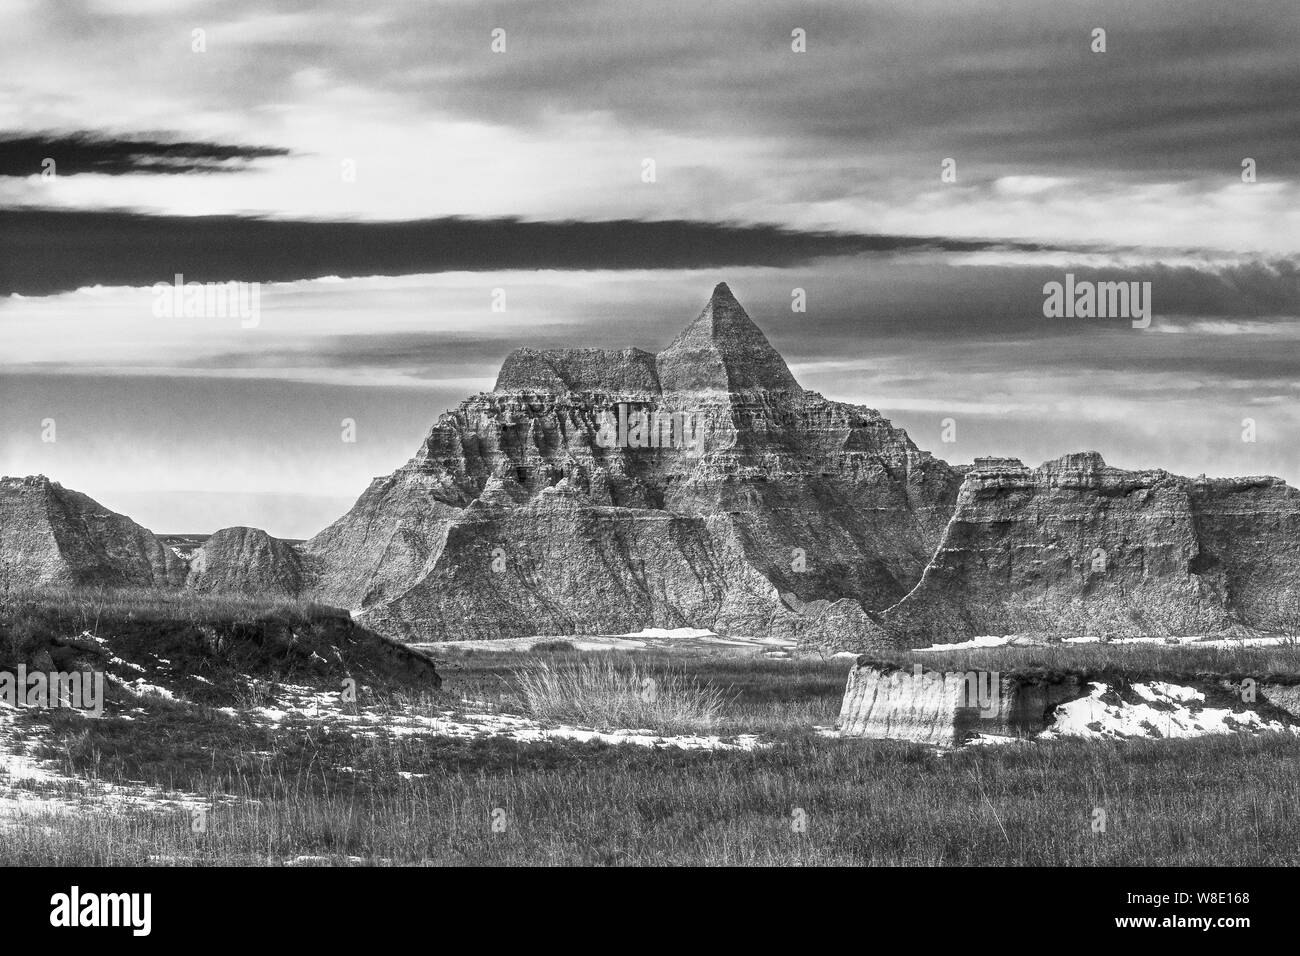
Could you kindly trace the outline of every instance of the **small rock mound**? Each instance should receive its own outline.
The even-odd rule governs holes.
[[[297,551],[289,544],[271,536],[261,529],[245,527],[231,527],[215,532],[195,554],[192,560],[186,586],[200,592],[229,591],[253,594],[281,594],[295,597],[303,588],[302,560]]]

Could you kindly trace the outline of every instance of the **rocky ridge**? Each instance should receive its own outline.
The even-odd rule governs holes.
[[[699,316],[658,356],[635,350],[518,351],[507,358],[493,392],[470,399],[441,417],[413,459],[392,475],[375,480],[349,514],[303,545],[315,595],[361,610],[363,618],[382,631],[421,640],[623,631],[651,627],[694,627],[866,644],[885,639],[872,615],[900,600],[918,581],[951,511],[961,476],[871,409],[834,402],[800,388],[780,356],[722,283]]]
[[[250,528],[222,529],[184,562],[144,528],[42,478],[4,479],[0,486],[0,583],[110,583],[296,595],[350,609],[380,632],[409,642],[638,631],[644,628],[704,628],[719,634],[764,635],[841,648],[920,645],[1004,633],[1214,633],[1246,627],[1296,632],[1300,617],[1300,494],[1277,478],[1189,479],[1158,470],[1128,471],[1108,466],[1097,452],[1074,453],[1032,469],[1015,459],[987,458],[956,468],[919,449],[877,411],[805,391],[725,284],[718,285],[698,318],[658,354],[636,349],[515,350],[504,362],[494,388],[441,415],[410,462],[370,485],[347,514],[299,547]]]
[[[952,517],[919,584],[883,616],[883,623],[901,644],[912,645],[1007,633],[1124,635],[1133,633],[1212,634],[1245,626],[1295,633],[1300,609],[1300,492],[1276,478],[1189,479],[1158,470],[1128,471],[1106,465],[1099,453],[1070,454],[1031,470],[1015,459],[978,459],[965,476]]]
[[[0,586],[6,589],[27,587],[100,585],[124,587],[178,586],[185,580],[186,564],[148,530],[81,493],[66,489],[42,475],[18,478],[0,477]]]

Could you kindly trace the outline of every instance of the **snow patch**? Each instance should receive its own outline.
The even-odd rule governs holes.
[[[177,811],[209,806],[209,801],[193,794],[169,791],[141,783],[117,784],[65,775],[51,762],[35,758],[32,753],[47,729],[36,725],[19,727],[17,709],[0,700],[0,832],[13,823],[28,825],[33,815],[96,812],[114,812],[140,809]]]
[[[1040,736],[1045,739],[1068,737],[1102,739],[1166,738],[1181,739],[1220,734],[1247,733],[1300,733],[1300,728],[1264,718],[1254,710],[1235,710],[1205,706],[1205,694],[1195,688],[1154,681],[1131,685],[1135,695],[1142,698],[1142,702],[1130,702],[1113,695],[1104,700],[1111,690],[1106,683],[1091,682],[1089,696],[1057,705],[1053,722]]]
[[[1190,646],[1221,649],[1244,647],[1269,647],[1295,644],[1300,643],[1300,636],[1275,636],[1244,638],[1210,638],[1204,635],[1174,637],[1162,636],[1146,636],[1104,639],[1096,634],[1063,638],[1062,643],[1070,645],[1104,644],[1111,645],[1129,645],[1152,644],[1176,646]],[[989,648],[1008,646],[1042,646],[1048,643],[1045,639],[1024,635],[983,635],[962,642],[933,644],[927,647],[919,647],[912,650],[920,653]]]
[[[522,742],[561,740],[656,747],[674,747],[686,750],[751,750],[765,746],[754,733],[725,737],[717,735],[660,735],[646,729],[617,729],[604,731],[568,725],[546,725],[527,717],[486,711],[462,713],[442,709],[434,715],[422,714],[410,710],[394,713],[390,710],[360,708],[348,714],[338,692],[313,692],[306,688],[293,688],[281,685],[281,696],[290,698],[277,706],[238,709],[230,707],[220,710],[233,717],[244,715],[269,724],[279,724],[291,718],[324,721],[350,728],[360,737],[374,737],[385,735],[393,737],[438,736],[465,739],[500,737]]]
[[[171,701],[177,700],[176,695],[170,690],[164,687],[148,683],[142,678],[138,678],[132,681],[127,681],[108,674],[108,679],[136,697],[154,696]]]
[[[942,643],[934,644],[928,647],[913,649],[918,652],[934,652],[983,648],[989,648],[1006,646],[1019,639],[1014,636],[977,636],[967,641],[955,643]]]
[[[637,632],[619,635],[614,635],[615,637],[634,638],[681,639],[716,637],[715,633],[708,629],[683,627],[679,628],[658,628],[650,627]]]

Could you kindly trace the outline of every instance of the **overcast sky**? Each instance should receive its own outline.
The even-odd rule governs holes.
[[[420,2],[247,3],[134,0],[51,4],[10,0],[0,14],[0,329],[0,473],[45,473],[165,533],[251,523],[287,537],[309,536],[346,508],[368,481],[405,462],[440,411],[491,384],[501,360],[516,345],[660,348],[697,313],[713,284],[726,279],[807,388],[881,409],[935,454],[958,463],[989,453],[1040,460],[1086,447],[1118,464],[1213,474],[1272,473],[1300,481],[1300,272],[1299,8],[1293,1],[1044,3],[1040,0],[774,3]],[[1069,273],[1097,279],[1151,281],[1155,318],[1147,330],[1121,320],[1044,318],[1042,286]],[[150,284],[174,275],[262,282],[260,320],[155,317]],[[343,417],[357,420],[357,443],[339,441]],[[807,289],[808,312],[790,311],[794,287]],[[957,442],[939,441],[945,417],[957,420]],[[1244,417],[1257,420],[1257,442],[1241,441]],[[494,288],[507,290],[506,312],[490,311]],[[57,421],[57,442],[41,441],[43,420]],[[1092,52],[1094,28],[1106,30],[1106,52]],[[791,50],[794,29],[806,31],[806,53]],[[941,163],[952,158],[957,181],[941,181]],[[505,52],[492,52],[493,29],[504,29]],[[1243,159],[1254,159],[1255,182],[1242,182]]]

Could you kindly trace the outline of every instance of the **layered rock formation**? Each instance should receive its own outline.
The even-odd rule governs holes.
[[[297,595],[302,589],[301,557],[291,545],[271,536],[262,530],[244,527],[232,527],[217,531],[194,553],[190,561],[186,586],[199,591],[228,591],[257,594]]]
[[[517,350],[505,360],[494,388],[443,414],[409,463],[373,481],[348,513],[299,548],[251,528],[230,528],[212,535],[187,566],[145,529],[41,478],[3,480],[0,490],[0,583],[188,584],[194,589],[299,595],[349,609],[385,634],[417,642],[688,627],[857,649],[954,641],[989,633],[1209,633],[1245,627],[1300,631],[1300,492],[1275,478],[1189,479],[1162,472],[1109,468],[1097,453],[1071,454],[1031,470],[1015,459],[982,459],[958,469],[931,456],[871,408],[834,402],[800,387],[775,349],[722,283],[693,322],[658,355],[638,349]]]
[[[1257,628],[1300,635],[1300,491],[1276,477],[1209,479],[1203,477],[1187,482],[1199,548],[1194,571],[1221,583],[1229,609],[1234,618]]]
[[[963,639],[982,634],[1030,633],[1097,634],[1210,634],[1243,625],[1275,629],[1295,628],[1300,596],[1300,493],[1274,478],[1213,480],[1181,478],[1163,471],[1127,471],[1107,466],[1097,453],[1072,454],[1030,470],[1014,459],[980,459],[966,475],[949,525],[917,588],[883,616],[886,627],[905,645]]]
[[[351,512],[304,546],[314,594],[363,611],[365,619],[386,632],[423,640],[691,626],[864,645],[886,640],[871,615],[897,602],[917,583],[953,508],[960,476],[871,409],[834,402],[800,388],[782,359],[724,284],[717,287],[700,316],[657,356],[637,350],[517,351],[506,360],[493,392],[473,398],[441,417],[412,461],[392,475],[374,481]]]
[[[1251,694],[1243,694],[1239,679],[1178,674],[1026,670],[1008,672],[927,670],[916,664],[909,669],[863,657],[850,670],[838,722],[840,736],[903,740],[939,747],[953,747],[975,740],[991,742],[1008,738],[1086,737],[1116,739],[1187,737],[1231,733],[1300,733],[1294,679],[1253,684]]]
[[[919,664],[908,670],[895,666],[861,660],[850,670],[838,723],[841,736],[907,740],[939,747],[958,746],[977,734],[1017,737],[1036,735],[1048,727],[1050,713],[1058,704],[1084,696],[1086,684],[1076,675],[1061,675],[1050,680],[975,671],[968,672],[924,670]]]
[[[803,389],[725,285],[719,285],[702,312],[664,351],[518,350],[506,360],[493,392],[467,401],[441,418],[411,463],[372,484],[351,512],[305,545],[311,586],[320,598],[363,610],[366,619],[386,632],[417,640],[639,630],[643,627],[706,627],[722,633],[762,633],[858,648],[875,644],[914,645],[1009,632],[1207,633],[1245,625],[1287,629],[1300,623],[1300,494],[1277,479],[1190,480],[1159,471],[1128,472],[1108,467],[1097,453],[1073,454],[1033,470],[1012,459],[984,459],[958,470],[924,452],[873,410],[826,400]]]
[[[184,582],[186,565],[150,531],[79,492],[68,490],[42,475],[22,478],[0,478],[0,587],[103,585],[110,586],[175,586]]]

